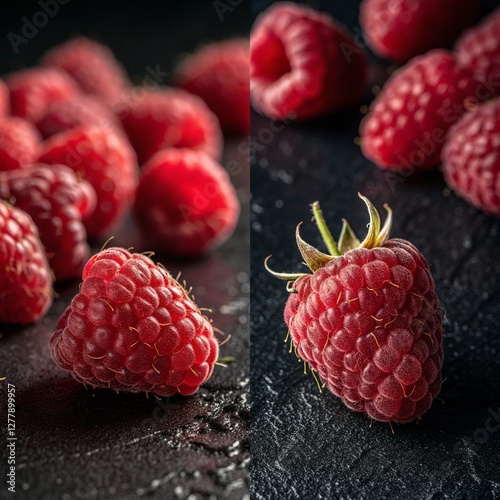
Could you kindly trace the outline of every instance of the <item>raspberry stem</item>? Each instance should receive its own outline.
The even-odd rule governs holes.
[[[311,204],[312,211],[316,224],[324,242],[328,250],[332,256],[340,256],[336,241],[334,239],[328,227],[324,218],[318,201]]]

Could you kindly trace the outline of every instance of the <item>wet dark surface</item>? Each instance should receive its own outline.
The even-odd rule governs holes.
[[[408,498],[500,498],[500,220],[484,215],[449,192],[439,171],[409,179],[388,176],[364,158],[355,140],[361,115],[356,109],[316,123],[283,126],[255,114],[251,125],[255,156],[252,163],[251,252],[252,307],[251,318],[252,467],[252,497],[258,499],[281,498]],[[304,374],[302,365],[284,342],[287,332],[282,316],[287,295],[284,284],[264,271],[263,259],[272,253],[271,267],[277,271],[304,271],[293,233],[298,222],[304,222],[300,233],[305,240],[325,251],[310,215],[309,204],[318,199],[333,233],[339,235],[343,218],[347,218],[358,235],[364,234],[368,218],[364,204],[357,196],[358,190],[370,198],[380,210],[386,201],[394,211],[393,235],[412,241],[429,261],[442,305],[446,309],[444,381],[440,397],[419,422],[391,428],[347,409],[340,400],[325,390],[321,395],[312,376]],[[388,68],[380,63],[372,68],[378,84],[386,77]]]
[[[25,499],[169,498],[246,498],[249,490],[249,335],[248,331],[249,265],[249,180],[247,148],[240,138],[226,141],[223,164],[228,170],[242,202],[242,212],[238,228],[230,240],[204,259],[194,262],[163,262],[175,277],[179,270],[196,297],[199,306],[211,308],[213,323],[226,334],[220,341],[231,335],[230,341],[221,348],[221,356],[235,357],[227,368],[216,367],[213,375],[195,396],[165,399],[84,388],[54,364],[49,355],[48,342],[57,320],[78,289],[78,283],[57,287],[59,296],[46,316],[36,324],[21,330],[0,326],[0,377],[8,377],[0,385],[1,470],[0,498],[11,498],[4,473],[7,465],[6,431],[7,383],[15,384],[16,394],[16,496]],[[199,42],[246,32],[248,6],[243,2],[221,22],[211,3],[181,2],[175,9],[163,2],[105,2],[81,2],[74,0],[69,5],[60,6],[60,12],[15,56],[3,35],[9,30],[20,31],[22,15],[32,16],[39,8],[35,2],[22,2],[13,10],[2,11],[2,38],[0,42],[0,65],[3,72],[35,61],[46,47],[77,33],[95,35],[111,45],[132,75],[145,75],[148,66],[169,73],[178,54],[193,49]],[[143,250],[140,237],[130,218],[115,233],[113,244]],[[96,252],[102,247],[100,242],[93,245]]]

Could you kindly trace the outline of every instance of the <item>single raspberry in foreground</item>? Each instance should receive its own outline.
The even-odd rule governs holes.
[[[290,274],[270,272],[275,276],[289,282],[287,288],[290,293],[285,310],[285,320],[298,355],[330,390],[352,410],[364,413],[378,421],[405,423],[421,416],[428,410],[441,388],[441,371],[443,356],[443,331],[438,299],[428,264],[422,254],[410,242],[400,239],[389,239],[393,212],[386,206],[388,214],[385,224],[381,227],[379,214],[368,199],[361,197],[369,209],[370,223],[368,236],[361,242],[357,239],[349,225],[345,222],[338,245],[328,230],[317,202],[312,205],[315,219],[329,252],[324,254],[302,240],[297,226],[296,239],[302,256],[312,273]]]
[[[210,378],[218,355],[218,343],[214,336],[212,325],[184,290],[163,267],[155,264],[147,257],[141,254],[132,254],[122,248],[109,248],[92,257],[84,268],[81,289],[58,322],[57,329],[50,341],[50,351],[55,362],[62,368],[69,371],[77,381],[93,386],[131,392],[152,392],[160,396],[170,396],[175,394],[190,395],[195,393],[201,385]]]

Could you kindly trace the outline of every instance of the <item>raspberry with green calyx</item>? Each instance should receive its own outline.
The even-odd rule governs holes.
[[[392,210],[385,204],[388,216],[382,227],[379,213],[368,199],[359,195],[368,207],[370,218],[369,232],[361,243],[345,220],[337,245],[326,224],[318,202],[312,204],[313,215],[329,253],[324,253],[306,243],[300,236],[300,223],[296,231],[297,244],[305,263],[313,273],[289,274],[272,272],[266,264],[266,269],[276,277],[288,281],[287,290],[291,293],[286,304],[284,316],[297,356],[309,366],[314,376],[318,375],[322,387],[326,386],[352,410],[364,413],[378,421],[405,423],[421,416],[428,410],[441,388],[441,370],[443,358],[443,338],[442,317],[433,279],[427,261],[412,243],[402,239],[391,239]]]

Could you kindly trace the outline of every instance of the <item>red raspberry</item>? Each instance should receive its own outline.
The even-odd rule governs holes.
[[[10,100],[8,88],[4,81],[0,79],[0,116],[6,116],[9,114],[10,110]]]
[[[43,64],[61,69],[73,78],[84,92],[109,103],[113,102],[117,96],[130,86],[124,69],[116,59],[109,48],[99,43],[83,37],[77,37],[48,51],[42,59]]]
[[[217,119],[200,98],[191,95],[181,90],[151,90],[138,89],[122,97],[122,101],[114,108],[131,143],[137,154],[140,166],[160,150],[167,148],[189,148],[203,151],[215,159],[221,157],[222,145],[222,133]]]
[[[0,117],[0,171],[11,170],[22,168],[34,162],[39,154],[41,143],[41,139],[36,129],[30,123],[15,117]]]
[[[480,24],[468,30],[458,41],[455,48],[456,56],[460,63],[469,67],[473,70],[477,78],[487,86],[496,95],[500,95],[500,8],[491,14]]]
[[[223,243],[232,234],[237,222],[240,208],[236,193],[225,170],[205,153],[186,149],[169,149],[158,153],[146,164],[137,189],[134,212],[146,240],[151,247],[164,253],[182,256],[198,256]]]
[[[388,239],[392,217],[389,207],[386,223],[381,230],[379,213],[366,198],[362,197],[369,209],[371,218],[369,234],[363,242],[359,242],[345,221],[338,247],[329,233],[317,203],[313,204],[313,214],[332,255],[325,255],[302,241],[297,229],[297,240],[302,256],[314,273],[297,275],[272,274],[291,281],[291,294],[285,307],[285,321],[298,354],[319,376],[320,380],[352,410],[367,413],[371,418],[381,421],[408,422],[426,413],[441,387],[442,345],[443,331],[438,299],[428,264],[420,252],[410,242],[400,239]]]
[[[101,236],[120,220],[132,201],[137,181],[137,167],[134,152],[124,138],[110,130],[106,130],[95,126],[76,128],[51,137],[45,144],[39,159],[40,163],[57,164],[63,164],[69,166],[76,174],[89,182],[95,190],[97,197],[97,205],[95,210],[84,222],[89,237]]]
[[[360,11],[360,24],[366,40],[375,53],[383,57],[402,62],[431,49],[450,46],[463,29],[470,25],[478,18],[481,0],[468,0],[461,2],[459,8],[455,0],[363,0]]]
[[[104,129],[111,129],[116,132],[123,133],[120,125],[114,114],[101,102],[90,96],[79,96],[78,98],[62,102],[53,103],[36,123],[38,129],[44,138],[84,125],[95,125]]]
[[[176,79],[178,86],[189,92],[202,98],[207,105],[217,116],[224,132],[244,135],[250,132],[250,108],[249,74],[250,68],[249,43],[247,39],[225,41],[208,45],[189,56],[176,68]]]
[[[24,70],[14,73],[7,77],[6,82],[10,90],[11,111],[13,115],[18,116],[34,123],[45,113],[52,103],[75,98],[80,95],[79,91],[73,80],[63,72],[55,68],[35,68]]]
[[[51,275],[43,247],[39,239],[37,229],[30,217],[22,211],[0,200],[0,323],[11,323],[28,324],[38,319],[45,313],[52,303]]]
[[[86,233],[81,219],[93,212],[96,202],[94,189],[84,180],[77,178],[73,171],[62,165],[35,165],[26,168],[0,174],[0,197],[26,212],[31,216],[37,227],[48,256],[50,265],[58,281],[79,276],[84,264],[90,256],[90,250],[86,241]]]
[[[408,174],[415,170],[424,170],[439,164],[441,151],[449,129],[467,110],[470,104],[478,101],[485,97],[485,88],[474,79],[470,69],[459,66],[449,52],[442,50],[436,50],[413,59],[405,66],[393,74],[371,106],[369,114],[365,117],[360,126],[361,144],[363,153],[380,167]]]
[[[250,86],[253,105],[261,113],[272,118],[282,119],[286,118],[305,119],[330,113],[355,104],[363,95],[367,81],[367,63],[362,50],[346,30],[338,23],[328,16],[307,7],[285,2],[279,2],[270,7],[258,18],[251,31],[250,46]]]
[[[191,395],[211,376],[218,354],[218,344],[209,321],[199,310],[187,293],[164,269],[142,254],[132,254],[120,248],[109,248],[92,257],[84,268],[81,288],[60,320],[50,342],[50,348],[53,359],[62,368],[71,372],[74,378],[80,382],[94,386],[134,392],[152,392],[161,396],[170,396],[174,394]]]
[[[476,207],[490,214],[500,216],[500,100],[480,106],[465,115],[451,130],[443,152],[444,173],[448,183],[457,193]]]

